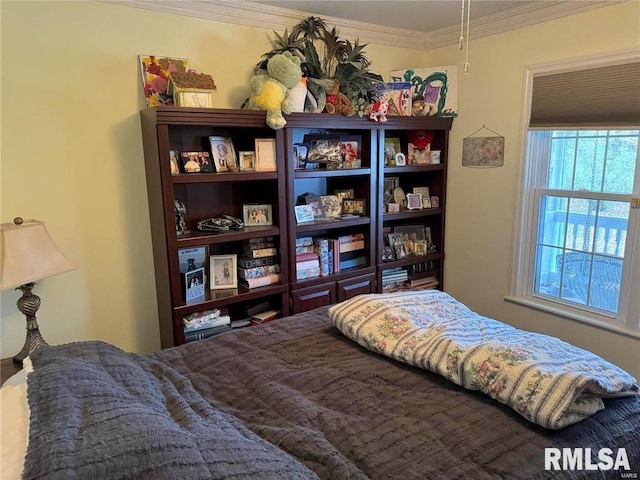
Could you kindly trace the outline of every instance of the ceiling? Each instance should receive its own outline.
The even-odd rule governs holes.
[[[425,33],[461,24],[462,0],[456,0],[334,0],[253,0],[253,2],[322,16],[328,16],[372,24],[418,31]],[[472,21],[479,18],[536,3],[563,3],[559,0],[470,0],[470,10],[467,10],[469,0],[465,0],[465,23],[468,11]]]

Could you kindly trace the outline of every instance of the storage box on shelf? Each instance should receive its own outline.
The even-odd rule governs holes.
[[[227,308],[232,320],[242,315],[241,305],[249,301],[266,300],[285,315],[289,313],[288,284],[288,253],[286,239],[287,206],[277,193],[285,191],[283,141],[278,139],[282,134],[265,126],[265,112],[230,110],[157,107],[141,111],[148,195],[151,223],[161,339],[163,348],[185,342],[184,317],[195,313],[223,307]],[[248,243],[270,236],[278,253],[281,271],[278,282],[250,288],[239,275],[237,260],[245,258]],[[206,249],[204,295],[187,299],[186,272],[180,266],[180,253],[190,249]],[[251,171],[251,164],[239,165],[237,156],[221,157],[231,145],[237,152],[255,152],[255,139],[275,139],[276,146],[274,171]],[[251,218],[240,228],[217,232],[198,230],[198,223],[204,220],[222,218],[226,215],[242,219],[247,212],[245,206],[261,206],[259,214],[268,213],[270,218]],[[214,172],[203,167],[199,173],[187,173],[184,167],[177,173],[171,159],[177,152],[209,152]],[[218,139],[226,146],[217,150],[209,137]],[[178,204],[183,210],[176,214]]]

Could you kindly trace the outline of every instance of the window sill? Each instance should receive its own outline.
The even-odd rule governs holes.
[[[600,320],[589,315],[586,312],[583,314],[574,309],[564,308],[557,304],[553,304],[537,298],[527,297],[505,296],[504,299],[509,302],[518,304],[562,317],[618,334],[637,339],[640,339],[640,330],[632,329],[621,323],[608,322],[604,320]]]

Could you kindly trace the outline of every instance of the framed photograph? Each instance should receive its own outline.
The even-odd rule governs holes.
[[[345,199],[353,199],[354,197],[354,189],[340,189],[335,191],[334,193],[341,201]]]
[[[309,145],[307,160],[306,162],[326,164],[327,166],[332,165],[334,169],[338,165],[342,165],[341,146],[341,140],[340,135],[327,135],[309,134],[304,136],[304,143]]]
[[[272,206],[267,204],[245,204],[243,207],[243,217],[245,226],[264,226],[273,225]]]
[[[277,171],[276,152],[276,143],[275,138],[255,138],[255,148],[256,156],[255,171],[260,172],[273,172]]]
[[[238,284],[237,279],[237,254],[231,254],[227,255],[210,255],[210,290],[223,289],[230,289],[237,288]]]
[[[356,210],[356,202],[358,202],[354,199],[343,199],[342,202],[342,215],[345,216],[352,216],[357,215]]]
[[[415,253],[414,246],[415,242],[410,240],[407,240],[403,242],[404,244],[405,251],[407,255],[414,255]]]
[[[407,203],[407,210],[416,210],[423,209],[423,201],[421,193],[406,193]]]
[[[211,136],[209,138],[216,172],[224,172],[237,170],[236,155],[231,137]]]
[[[178,150],[171,150],[169,151],[170,163],[170,170],[172,175],[179,175],[181,171],[179,166],[179,162],[180,154]]]
[[[405,242],[397,242],[399,243],[395,243],[393,247],[395,255],[397,259],[401,259],[407,257],[408,255],[407,250],[406,252]]]
[[[313,210],[314,219],[318,220],[319,219],[326,219],[326,213],[322,204],[322,200],[321,200],[320,196],[314,193],[308,193],[303,195],[303,199],[305,204],[311,206]]]
[[[204,298],[205,294],[204,286],[205,270],[204,268],[198,268],[193,270],[189,271],[184,274],[185,284],[185,301],[188,303]]]
[[[182,168],[185,173],[191,173],[212,172],[214,171],[209,152],[198,151],[181,152],[181,160]]]
[[[389,245],[393,247],[395,245],[399,243],[403,243],[402,233],[389,233],[388,235],[388,239]]]
[[[326,216],[330,218],[339,218],[342,213],[342,208],[341,201],[338,196],[334,195],[325,195],[320,197]]]
[[[395,157],[395,164],[398,166],[406,166],[406,157],[404,153],[397,153]]]
[[[255,171],[255,151],[238,151],[239,163],[239,170],[247,172]]]
[[[399,186],[399,177],[393,176],[395,177],[384,177],[384,181],[383,186],[385,192],[393,192],[394,189]]]
[[[395,165],[396,155],[401,152],[400,139],[398,138],[385,138],[384,142],[385,144],[385,165],[389,165],[391,166]]]
[[[305,169],[307,160],[308,152],[308,146],[302,143],[296,143],[293,145],[294,167],[296,169]]]
[[[361,142],[361,136],[343,135],[340,140],[341,144],[341,151],[342,167],[347,169],[352,168],[361,168],[361,154],[360,150]]]
[[[421,193],[422,197],[423,208],[431,208],[430,205],[430,199],[429,188],[427,187],[413,187],[413,193],[416,194]]]
[[[299,205],[294,207],[295,213],[296,222],[299,223],[311,222],[315,220],[314,219],[313,209],[311,205]]]
[[[434,208],[439,208],[439,197],[437,196],[431,196],[430,201],[431,199],[431,207]]]
[[[389,246],[384,246],[382,252],[382,261],[384,262],[393,261],[395,258],[394,251],[393,247]]]
[[[413,143],[408,143],[408,154],[409,158],[408,160],[410,164],[430,164],[431,160],[431,153],[429,144],[424,148],[420,149],[416,147]]]
[[[395,226],[392,233],[397,233],[402,234],[403,241],[413,241],[426,240],[425,233],[425,229],[424,225],[406,225],[402,226]]]
[[[388,203],[388,213],[399,213],[400,211],[400,204],[398,203],[390,202],[392,203]]]
[[[421,240],[414,242],[414,253],[417,255],[426,255],[427,253],[427,241],[424,240],[420,241]]]
[[[366,200],[364,199],[353,199],[353,211],[352,213],[356,215],[363,216],[366,214]]]

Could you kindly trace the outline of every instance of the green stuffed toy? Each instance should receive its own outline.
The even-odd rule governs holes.
[[[273,55],[267,64],[268,75],[254,75],[250,81],[251,93],[250,97],[244,108],[255,110],[267,110],[266,121],[267,125],[274,129],[281,129],[287,124],[282,114],[292,113],[293,107],[293,102],[289,91],[300,83],[302,76],[299,58],[295,57],[289,52]]]

